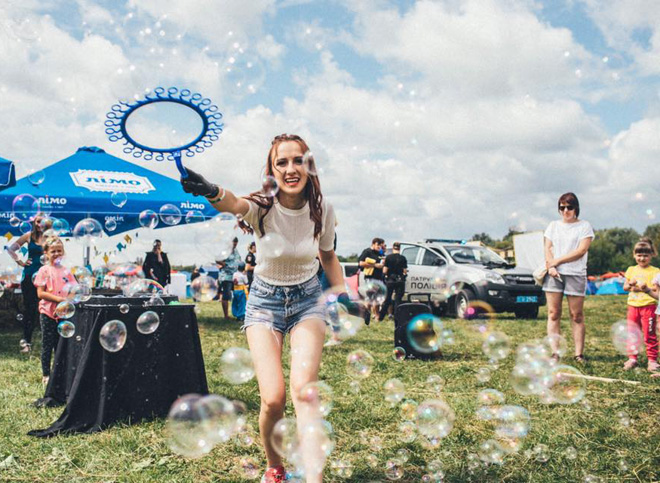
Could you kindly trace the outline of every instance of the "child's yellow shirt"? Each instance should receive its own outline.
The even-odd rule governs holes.
[[[625,277],[629,282],[636,279],[638,287],[645,283],[650,289],[652,286],[652,282],[656,274],[660,273],[660,269],[649,265],[648,267],[642,268],[637,265],[633,266],[630,266],[625,273]],[[634,292],[630,291],[628,297],[627,304],[634,307],[642,307],[656,304],[659,302],[649,295],[643,292]]]

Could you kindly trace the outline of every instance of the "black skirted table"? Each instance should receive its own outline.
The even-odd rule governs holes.
[[[208,394],[208,389],[196,318],[193,305],[168,305],[175,297],[164,297],[165,306],[143,306],[147,298],[93,297],[87,302],[78,304],[72,321],[77,328],[73,337],[60,340],[56,351],[54,365],[44,398],[37,402],[41,405],[67,404],[63,414],[49,428],[29,431],[29,436],[50,437],[59,433],[96,432],[118,421],[132,423],[153,418],[166,416],[171,405],[178,396],[189,393]],[[123,348],[115,353],[104,350],[99,341],[99,333],[105,323],[115,319],[125,322],[128,337]],[[151,334],[143,334],[137,331],[136,322],[139,316],[147,310],[155,311],[161,319],[156,331]],[[120,304],[129,304],[130,310],[125,315],[120,312]]]

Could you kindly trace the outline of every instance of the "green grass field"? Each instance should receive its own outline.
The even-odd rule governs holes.
[[[502,362],[488,383],[479,383],[475,376],[477,369],[489,363],[481,350],[481,335],[467,328],[464,321],[446,320],[446,325],[455,331],[455,344],[445,350],[444,360],[434,362],[396,361],[392,358],[393,323],[373,324],[345,343],[325,350],[320,376],[334,388],[334,408],[328,418],[336,434],[336,447],[329,461],[340,459],[353,465],[352,477],[342,480],[327,470],[325,481],[386,481],[385,464],[402,447],[412,452],[399,481],[421,481],[427,462],[440,459],[446,481],[523,481],[538,482],[583,481],[591,475],[606,481],[660,481],[660,379],[651,379],[645,370],[622,371],[623,357],[615,352],[609,337],[610,326],[625,314],[625,297],[587,297],[586,308],[587,337],[585,353],[591,358],[585,374],[642,381],[640,386],[589,382],[585,401],[572,405],[543,405],[534,397],[520,396],[512,390],[508,378],[515,361],[513,352]],[[250,456],[265,464],[256,431],[218,446],[204,458],[190,461],[171,453],[163,436],[163,420],[130,426],[121,424],[98,434],[61,436],[44,440],[26,436],[27,430],[46,427],[61,414],[62,408],[35,409],[29,404],[42,395],[38,344],[30,358],[18,354],[18,330],[0,333],[0,481],[110,482],[119,481],[204,482],[211,481],[234,482],[247,481],[241,471],[240,458]],[[454,429],[435,450],[422,446],[419,441],[403,443],[397,429],[402,416],[384,400],[382,386],[387,379],[398,378],[406,384],[406,397],[420,402],[434,395],[424,384],[430,374],[438,374],[447,381],[441,394],[457,414]],[[476,394],[483,388],[496,388],[506,395],[506,404],[521,405],[529,410],[533,425],[519,452],[506,457],[502,466],[478,464],[474,456],[481,442],[494,436],[491,424],[475,419]],[[221,320],[219,303],[203,303],[199,321],[210,392],[246,402],[252,428],[256,428],[259,403],[256,380],[240,386],[231,386],[222,380],[218,361],[224,349],[234,346],[248,347],[237,323]],[[545,336],[545,309],[537,321],[517,320],[509,315],[498,316],[493,325],[510,336],[514,345]],[[371,376],[362,382],[360,395],[352,394],[346,372],[346,355],[357,348],[368,350],[376,360]],[[548,446],[549,460],[538,462],[533,449],[540,444]],[[632,418],[629,426],[622,425],[616,413],[624,411]],[[577,457],[571,460],[565,453],[568,446],[577,449]],[[378,449],[370,441],[373,436],[381,436],[382,448]],[[374,454],[378,464],[369,466]],[[565,334],[569,323],[562,323]],[[289,403],[286,414],[293,413]]]

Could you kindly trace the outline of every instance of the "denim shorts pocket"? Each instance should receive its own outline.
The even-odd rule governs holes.
[[[274,290],[267,287],[258,282],[254,282],[251,286],[250,291],[252,293],[259,297],[270,297],[274,295]]]

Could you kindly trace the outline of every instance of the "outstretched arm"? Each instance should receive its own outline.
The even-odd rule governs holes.
[[[245,215],[249,208],[249,204],[245,199],[237,197],[230,191],[225,188],[221,188],[205,179],[203,176],[190,169],[187,169],[188,174],[188,178],[181,179],[183,190],[196,196],[203,196],[220,212],[228,212],[237,215]]]

